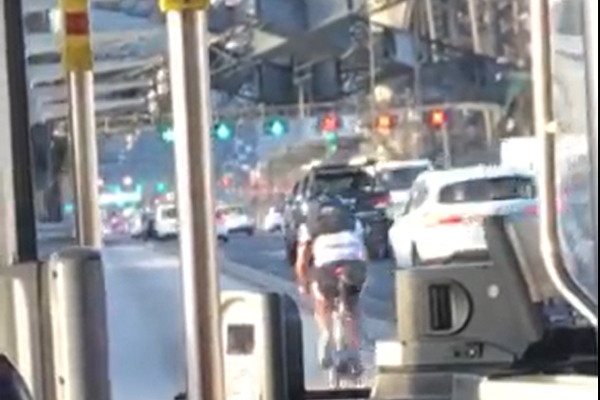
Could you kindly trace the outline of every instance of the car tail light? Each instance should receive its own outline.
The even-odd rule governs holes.
[[[385,195],[378,196],[372,199],[372,205],[377,208],[381,208],[386,207],[390,205],[391,199],[389,194],[385,194]]]
[[[462,216],[458,215],[450,215],[452,216],[447,216],[441,217],[437,220],[437,224],[440,225],[446,225],[459,224],[465,222],[464,218]]]
[[[427,221],[426,225],[431,226],[449,225],[464,224],[473,224],[480,223],[484,217],[477,215],[432,215],[425,220]]]

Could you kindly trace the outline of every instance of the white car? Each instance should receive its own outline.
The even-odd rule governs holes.
[[[264,221],[264,225],[263,227],[265,231],[270,232],[278,232],[282,231],[284,223],[283,215],[278,207],[271,207],[265,217]]]
[[[155,235],[157,239],[163,239],[174,238],[179,235],[179,225],[177,209],[175,204],[162,204],[157,207],[155,213],[155,223],[154,225]],[[216,218],[216,233],[218,241],[223,242],[227,242],[229,239],[229,233],[225,222]]]
[[[216,220],[216,228],[217,240],[222,243],[227,243],[229,240],[229,232],[225,223],[223,219],[217,217]]]
[[[251,237],[255,232],[256,227],[254,219],[249,216],[243,207],[237,206],[222,206],[217,209],[216,213],[219,220],[222,220],[229,234],[234,233],[244,233]]]
[[[426,172],[416,180],[410,192],[409,200],[400,216],[396,217],[389,231],[389,240],[397,265],[402,268],[434,263],[446,263],[462,259],[470,259],[488,256],[482,223],[485,217],[496,215],[536,212],[537,200],[535,176],[532,172],[493,166],[478,166],[441,171]]]

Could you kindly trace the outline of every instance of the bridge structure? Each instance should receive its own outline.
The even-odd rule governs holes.
[[[305,117],[306,105],[313,109],[374,111],[376,88],[383,86],[390,88],[395,97],[392,103],[404,106],[413,104],[482,102],[504,104],[510,91],[507,80],[512,72],[528,68],[527,8],[524,0],[215,0],[209,12],[210,46],[213,98],[217,116],[226,115],[233,119],[266,118],[284,109],[287,118]],[[166,68],[166,32],[163,15],[157,10],[157,0],[91,0],[93,37],[95,55],[96,111],[99,134],[133,134],[145,130],[155,130],[156,118],[149,106]],[[34,133],[34,157],[39,163],[38,186],[45,191],[63,167],[64,139],[60,133],[68,112],[64,78],[60,65],[60,40],[53,30],[56,25],[56,0],[28,0],[23,6],[30,93],[30,107]],[[244,129],[246,136],[260,134],[256,129]],[[244,115],[230,115],[232,109],[244,109]],[[292,135],[281,143],[287,145],[298,138]],[[270,146],[262,140],[255,138],[251,142]],[[162,107],[161,114],[168,116],[169,110]],[[305,130],[306,123],[295,124]]]

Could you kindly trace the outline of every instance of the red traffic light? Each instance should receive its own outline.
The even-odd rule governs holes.
[[[230,187],[232,184],[232,177],[229,175],[225,175],[221,177],[221,182],[220,182],[223,187]]]
[[[341,121],[339,116],[332,112],[326,114],[320,118],[318,126],[320,132],[324,133],[331,132],[338,132],[341,126]]]
[[[397,122],[395,116],[388,114],[382,114],[378,115],[375,121],[375,129],[382,133],[388,133],[395,127]]]
[[[435,110],[430,113],[429,117],[429,121],[432,126],[438,128],[444,126],[447,122],[448,118],[447,113],[443,110]]]

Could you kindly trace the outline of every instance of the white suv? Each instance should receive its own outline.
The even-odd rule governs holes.
[[[409,267],[432,263],[447,263],[457,260],[487,257],[487,248],[482,223],[485,217],[521,213],[536,213],[537,207],[535,176],[532,172],[499,167],[480,166],[440,171],[426,172],[416,180],[410,192],[408,201],[401,215],[396,218],[389,232],[389,239],[398,267]]]

